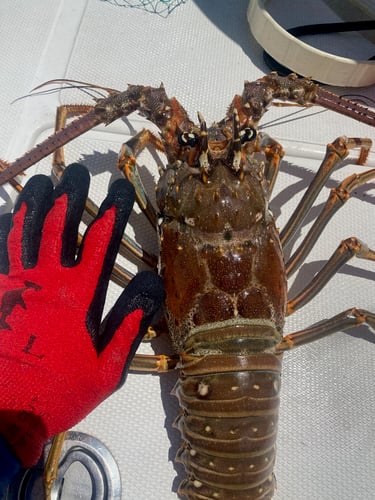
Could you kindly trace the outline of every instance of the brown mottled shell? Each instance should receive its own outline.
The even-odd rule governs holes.
[[[261,164],[253,161],[246,169],[242,178],[221,161],[214,164],[207,181],[203,182],[197,169],[181,164],[168,168],[160,180],[157,191],[157,200],[163,216],[161,227],[161,270],[166,290],[166,306],[171,336],[178,352],[186,351],[185,343],[188,337],[209,324],[211,329],[223,322],[237,330],[236,336],[257,318],[268,321],[280,332],[283,325],[286,299],[286,281],[282,254],[277,231],[267,204],[267,187],[264,182]]]

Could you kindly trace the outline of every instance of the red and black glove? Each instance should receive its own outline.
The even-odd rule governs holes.
[[[76,253],[77,232],[88,191],[89,175],[83,166],[76,164],[67,168],[59,185],[54,189],[48,177],[39,174],[31,178],[19,197],[12,217],[4,216],[0,223],[0,432],[25,468],[33,465],[39,460],[45,440],[75,425],[124,382],[129,364],[148,325],[159,308],[164,297],[161,280],[154,273],[144,272],[137,275],[123,292],[105,320],[101,322],[108,284],[122,235],[134,202],[134,188],[124,178],[113,183],[97,217],[87,230],[77,256]]]

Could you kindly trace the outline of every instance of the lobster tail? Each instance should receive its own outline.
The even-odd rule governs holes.
[[[184,464],[189,476],[180,486],[179,493],[192,500],[213,499],[231,500],[240,498],[243,500],[272,498],[275,487],[275,480],[272,472],[274,464],[279,400],[281,359],[272,354],[262,354],[255,356],[229,356],[211,355],[203,356],[181,355],[181,375],[174,392],[179,400],[182,411],[176,422],[176,426],[180,429],[184,442],[178,453],[177,459]]]

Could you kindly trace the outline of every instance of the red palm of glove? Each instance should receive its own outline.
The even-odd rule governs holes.
[[[24,466],[34,465],[40,456],[44,442],[50,437],[76,424],[119,386],[124,378],[125,363],[129,364],[128,355],[134,353],[149,320],[160,304],[161,290],[154,277],[146,273],[134,283],[130,284],[114,308],[103,332],[99,332],[101,314],[108,281],[108,253],[116,254],[119,241],[112,241],[119,210],[115,203],[104,211],[87,230],[78,262],[70,267],[62,265],[63,236],[69,205],[69,195],[61,194],[55,201],[44,222],[37,264],[31,268],[25,268],[23,254],[25,244],[23,230],[27,220],[27,204],[22,202],[13,219],[13,226],[8,239],[9,273],[0,277],[0,434],[4,435]],[[127,214],[122,216],[122,227],[127,219]]]

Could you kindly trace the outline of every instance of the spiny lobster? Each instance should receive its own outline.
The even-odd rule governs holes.
[[[163,87],[155,88],[131,84],[124,93],[107,89],[110,97],[99,99],[91,111],[87,107],[71,108],[71,111],[87,112],[12,164],[4,164],[0,182],[13,181],[15,175],[99,123],[109,123],[136,110],[160,128],[160,138],[145,129],[123,145],[117,165],[136,186],[137,201],[153,225],[158,226],[160,243],[159,271],[163,278],[166,292],[166,318],[170,335],[179,359],[180,378],[175,389],[182,410],[176,423],[184,440],[177,459],[185,465],[187,477],[180,486],[179,494],[190,499],[232,500],[271,499],[275,488],[273,472],[279,401],[281,362],[283,352],[337,331],[364,324],[375,329],[375,314],[366,310],[353,308],[309,328],[282,337],[284,318],[311,300],[344,263],[353,256],[375,261],[375,252],[354,237],[343,241],[323,268],[296,297],[287,298],[287,279],[305,259],[328,221],[356,188],[375,178],[375,169],[350,176],[332,191],[327,202],[300,246],[286,263],[282,251],[307,216],[324,183],[352,148],[360,148],[358,163],[364,164],[372,144],[370,139],[340,137],[327,146],[327,153],[319,170],[286,226],[279,234],[268,205],[284,153],[280,144],[256,128],[268,106],[275,100],[320,104],[353,117],[371,125],[375,125],[375,113],[318,87],[310,80],[291,75],[282,78],[273,73],[251,83],[246,81],[242,95],[235,95],[224,119],[208,127],[203,117],[198,113],[199,125],[194,123],[177,100],[168,98]],[[161,173],[156,192],[158,215],[147,197],[137,172],[136,156],[149,143],[166,154],[167,164]],[[155,368],[161,371],[175,366],[175,359],[156,357],[149,364],[144,357],[135,356],[133,369]]]

